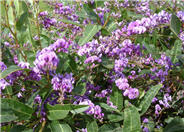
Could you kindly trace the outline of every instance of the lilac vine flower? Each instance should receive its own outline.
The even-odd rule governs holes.
[[[64,91],[62,92],[66,92],[70,93],[72,91],[74,82],[74,78],[72,77],[72,73],[68,74],[62,75],[58,75],[54,76],[52,80],[51,81],[52,86],[53,84],[53,89],[57,91],[60,90]]]
[[[129,88],[128,80],[125,78],[120,78],[116,80],[115,83],[117,87],[121,90],[125,90]]]
[[[34,60],[34,64],[40,71],[44,71],[44,72],[48,71],[52,71],[56,70],[57,66],[59,62],[59,58],[57,56],[54,51],[49,51],[51,50],[44,48],[46,49],[42,49],[42,51],[38,52],[36,58],[35,62]]]
[[[104,116],[104,113],[102,113],[101,107],[97,105],[95,105],[90,101],[92,100],[86,99],[82,100],[80,100],[79,105],[89,105],[88,111],[87,109],[85,112],[85,113],[90,115],[94,115],[94,118],[98,119],[102,121]]]

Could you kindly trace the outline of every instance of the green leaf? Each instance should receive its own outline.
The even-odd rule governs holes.
[[[115,111],[119,113],[121,112],[119,110],[112,107],[104,103],[99,103],[100,106],[105,109],[109,111]]]
[[[107,30],[110,32],[114,31],[117,27],[117,23],[116,22],[112,22],[108,25]]]
[[[83,96],[85,94],[86,90],[86,83],[82,82],[81,82],[77,83],[77,84],[73,90],[72,89],[72,93],[76,95],[80,95]]]
[[[5,88],[6,94],[11,95],[13,94],[12,86],[8,86]]]
[[[80,38],[79,43],[79,45],[83,45],[92,39],[95,34],[103,27],[99,25],[94,25],[90,24],[86,26],[85,29],[84,34],[83,32],[83,36],[84,37]]]
[[[75,22],[65,19],[60,19],[61,21],[67,24],[71,24],[81,27],[83,27],[83,25],[79,23]]]
[[[101,34],[104,36],[110,35],[110,32],[104,28],[101,29]]]
[[[13,8],[11,7],[9,7],[8,11],[8,15],[9,23],[10,25],[14,25],[14,21]]]
[[[63,107],[62,105],[58,105],[50,106],[52,105],[47,105],[48,112],[47,116],[49,120],[58,120],[63,119],[67,116],[69,112],[68,108],[65,108],[63,104]]]
[[[18,117],[19,120],[25,120],[29,119],[32,115],[33,111],[32,108],[31,108],[28,106],[22,103],[12,99],[3,98],[2,100],[1,98],[1,106],[2,112],[4,112],[8,110],[12,110],[14,114]]]
[[[0,3],[1,14],[2,15],[0,16],[5,18],[5,13],[6,15],[5,11],[6,13],[5,8],[5,7],[2,1]]]
[[[31,107],[32,109],[33,106],[35,97],[37,96],[40,91],[39,89],[38,91],[37,91],[34,93],[32,95],[28,100],[29,101],[25,104]]]
[[[8,109],[2,109],[1,113],[0,114],[0,123],[10,122],[16,120],[17,120],[17,118],[13,112],[12,110],[7,108]],[[2,105],[1,106],[2,108]],[[4,107],[4,106],[3,105],[3,107]]]
[[[95,120],[91,122],[88,122],[87,127],[87,131],[90,132],[98,132],[98,126]]]
[[[17,14],[19,14],[19,0],[14,0],[14,4],[16,9]]]
[[[141,127],[140,116],[136,108],[136,106],[135,108],[132,104],[130,107],[126,108],[125,107],[124,114],[124,120],[123,127],[124,125],[123,131],[126,132],[139,132],[141,131]]]
[[[50,126],[51,132],[72,132],[72,130],[70,126],[68,124],[64,123],[60,124],[62,123],[59,123],[59,121],[52,121],[50,124]]]
[[[20,70],[25,70],[15,65],[13,65],[9,67],[1,73],[0,74],[0,79],[2,79],[6,77],[12,73]]]
[[[48,117],[49,120],[56,120],[63,119],[67,116],[69,112],[71,112],[75,114],[83,112],[87,110],[89,106],[85,105],[77,105],[67,104],[63,105],[57,104],[53,106],[49,105],[47,105],[48,113],[47,117]]]
[[[184,119],[178,118],[173,119],[164,129],[163,132],[183,132],[184,130]]]
[[[118,110],[120,110],[120,112],[123,107],[123,100],[122,91],[120,90],[114,85],[112,89],[112,94],[110,96],[110,100],[112,101],[113,105],[117,106]]]
[[[87,4],[84,4],[83,7],[88,16],[88,18],[89,18],[93,21],[97,21],[97,19],[99,19],[97,15],[93,10],[94,9],[90,8]]]
[[[89,107],[88,105],[71,105],[73,110],[70,111],[71,113],[76,114],[81,113],[87,110]]]
[[[19,125],[15,126],[10,129],[10,132],[22,132],[25,128],[25,126]]]
[[[105,124],[100,127],[98,132],[123,132],[123,130],[120,126],[119,123],[112,123],[108,124]]]
[[[101,63],[103,67],[107,68],[108,69],[113,69],[114,65],[114,60],[110,58],[106,57],[102,57],[102,63]]]
[[[40,0],[39,1],[39,7],[40,11],[46,11],[44,10],[51,11],[51,6],[48,6],[50,5],[46,2],[48,1]]]
[[[21,125],[19,125],[12,127],[10,130],[10,132],[33,132],[33,129],[26,129],[26,127]]]
[[[25,1],[20,1],[22,6],[22,10],[25,12],[29,12],[29,10],[27,5]]]
[[[152,100],[157,94],[162,86],[162,84],[158,84],[158,85],[152,87],[148,90],[140,104],[139,107],[141,110],[141,115],[143,115],[147,110],[151,104]]]
[[[23,29],[23,25],[27,20],[28,22],[28,13],[26,12],[24,12],[20,17],[17,22],[16,25],[17,30],[19,30]]]
[[[172,14],[170,24],[170,28],[173,33],[177,36],[180,32],[181,23],[179,19],[176,15]]]
[[[107,117],[108,118],[110,122],[118,122],[123,120],[124,118],[124,113],[120,113],[120,114],[115,113],[113,114],[108,114]]]
[[[182,42],[180,40],[176,40],[174,44],[174,46],[171,50],[170,52],[171,56],[171,59],[173,63],[176,63],[178,61],[177,56],[179,56],[182,52]]]

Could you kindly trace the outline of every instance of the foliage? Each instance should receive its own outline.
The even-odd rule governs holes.
[[[155,131],[172,132],[180,132],[184,131],[184,54],[184,2],[180,1],[134,1],[128,0],[108,1],[90,0],[60,1],[28,0],[23,1],[15,0],[2,0],[1,3],[1,58],[0,66],[1,124],[1,131],[5,132],[33,132],[31,131],[47,132],[138,132],[142,131],[147,132]]]

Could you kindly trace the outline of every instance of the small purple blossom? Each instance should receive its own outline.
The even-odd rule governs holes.
[[[42,49],[42,51],[38,52],[36,58],[35,62],[34,60],[34,65],[41,71],[52,71],[56,70],[57,66],[59,62],[59,60],[57,56],[54,51],[49,51],[51,50],[44,48],[46,49]]]
[[[129,88],[128,80],[125,78],[120,78],[115,81],[117,87],[121,90],[127,90],[125,89]]]
[[[53,84],[53,89],[57,91],[59,90],[63,90],[62,91],[70,93],[71,92],[73,88],[74,78],[72,77],[72,73],[68,74],[63,75],[65,76],[61,75],[58,75],[54,76],[52,80],[51,79],[52,86]]]
[[[125,90],[123,94],[124,96],[128,96],[129,99],[134,99],[138,97],[139,96],[139,92],[138,89],[134,88],[129,88]]]

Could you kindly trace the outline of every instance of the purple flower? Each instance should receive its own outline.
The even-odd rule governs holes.
[[[149,122],[148,118],[144,118],[143,123],[148,123]]]
[[[63,90],[62,91],[70,93],[71,92],[73,88],[74,78],[72,77],[72,73],[68,74],[63,75],[65,76],[61,75],[58,75],[54,76],[52,80],[51,79],[52,86],[53,84],[53,89],[57,91],[59,90]]]
[[[123,57],[121,59],[117,60],[115,60],[115,63],[114,68],[116,72],[122,72],[125,67],[126,67],[128,63],[128,59]]]
[[[161,108],[159,104],[156,104],[155,107],[155,113],[158,117],[160,110],[161,112]]]
[[[120,78],[116,80],[115,83],[117,87],[121,90],[127,90],[125,89],[129,88],[128,80],[125,78]]]
[[[0,79],[0,90],[4,90],[5,88],[5,87],[10,85],[6,80],[2,79]]]
[[[41,104],[42,99],[41,98],[39,95],[37,95],[34,100],[34,104],[35,103]]]
[[[27,62],[22,62],[22,61],[18,63],[18,66],[24,69],[29,69],[30,64]]]
[[[82,128],[81,131],[84,132],[88,132],[87,129],[88,128]]]
[[[184,11],[178,11],[177,13],[178,19],[179,17],[181,21],[184,22]]]
[[[158,99],[155,97],[152,99],[152,103],[155,103]]]
[[[7,66],[3,63],[5,62],[0,62],[0,71],[2,72],[7,69]]]
[[[134,99],[138,97],[139,96],[139,92],[138,89],[134,88],[129,88],[125,90],[123,94],[124,96],[128,96],[130,100],[131,99]]]
[[[89,105],[89,106],[88,110],[85,111],[85,113],[90,115],[94,115],[94,118],[98,119],[102,121],[104,116],[104,113],[102,113],[101,107],[97,105],[96,106],[90,101],[92,100],[86,99],[82,100],[80,100],[79,105]]]
[[[38,52],[36,58],[35,62],[34,60],[34,65],[41,71],[52,71],[56,70],[57,66],[59,62],[59,60],[57,56],[54,51],[49,51],[51,50],[44,48],[46,49],[42,49],[42,51]]]
[[[148,128],[146,127],[144,127],[143,132],[150,132]]]
[[[42,11],[44,12],[40,12],[39,15],[40,16],[47,16],[48,14],[48,12],[46,11]]]
[[[55,43],[49,46],[52,50],[59,52],[62,52],[60,51],[67,53],[68,53],[68,49],[70,44],[71,44],[71,43],[70,39],[68,42],[66,39],[66,38],[61,38],[63,39],[59,39],[55,42],[53,42]]]
[[[91,56],[87,58],[84,62],[85,64],[90,63],[92,63],[96,61],[100,63],[101,61],[101,59],[99,57],[95,56]]]
[[[20,91],[17,95],[18,98],[21,98],[22,97],[22,93]]]

